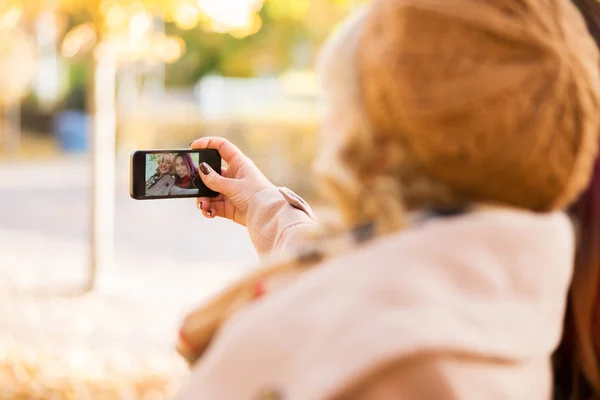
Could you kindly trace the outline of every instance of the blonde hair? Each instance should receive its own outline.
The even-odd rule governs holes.
[[[174,173],[174,166],[173,164],[175,156],[171,153],[162,153],[157,159],[157,163],[156,174],[159,174],[160,176],[160,170],[159,166],[165,156],[169,156],[171,158],[172,164],[169,173],[172,174]]]
[[[394,138],[385,144],[376,139],[362,103],[356,55],[360,40],[362,24],[369,11],[369,7],[362,7],[340,27],[325,45],[319,58],[318,71],[326,99],[344,110],[343,131],[341,136],[325,138],[313,167],[325,195],[338,206],[344,225],[353,226],[374,221],[379,234],[401,229],[406,223],[406,211],[431,206],[446,206],[462,203],[442,185],[430,177],[423,176],[410,154],[406,150],[400,138]]]

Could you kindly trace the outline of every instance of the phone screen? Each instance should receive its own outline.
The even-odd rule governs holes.
[[[149,199],[195,197],[213,197],[219,194],[207,188],[202,181],[199,175],[198,167],[200,163],[205,162],[211,166],[217,173],[221,173],[221,159],[217,150],[171,150],[137,151],[132,155],[132,185],[131,196],[136,199]]]

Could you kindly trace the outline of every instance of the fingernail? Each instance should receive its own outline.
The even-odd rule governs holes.
[[[205,175],[208,175],[210,172],[210,168],[207,163],[204,162],[200,164],[199,168],[201,172]]]
[[[198,209],[200,209],[201,211],[202,207],[202,202],[199,202],[197,205]]]
[[[213,212],[212,210],[208,210],[207,213],[208,216],[212,216]]]
[[[188,147],[192,147],[190,146],[196,141],[194,140],[190,142],[188,146]]]

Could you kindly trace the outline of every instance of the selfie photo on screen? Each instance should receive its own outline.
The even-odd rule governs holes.
[[[198,181],[198,164],[199,154],[182,153],[150,153],[146,155],[146,180],[145,195],[150,196],[187,195],[194,195],[198,193],[198,187],[196,186]]]

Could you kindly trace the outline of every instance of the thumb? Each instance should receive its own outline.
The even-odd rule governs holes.
[[[200,177],[205,185],[210,189],[216,192],[218,192],[228,197],[234,196],[235,192],[236,181],[234,179],[226,178],[220,175],[210,167],[207,163],[203,162],[199,166]]]

